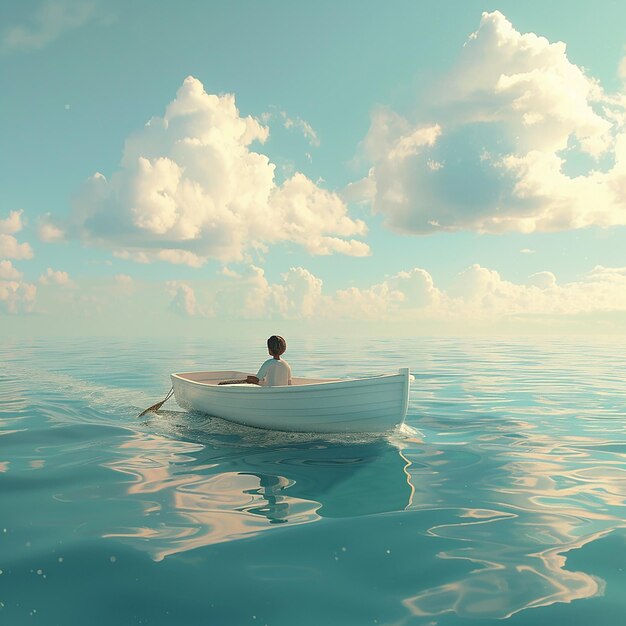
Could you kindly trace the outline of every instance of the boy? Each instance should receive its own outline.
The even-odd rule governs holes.
[[[291,385],[291,369],[288,363],[281,358],[287,347],[285,339],[281,336],[273,335],[267,341],[268,352],[272,357],[263,363],[256,376],[247,376],[246,382],[253,384],[261,384],[265,386],[278,386]]]

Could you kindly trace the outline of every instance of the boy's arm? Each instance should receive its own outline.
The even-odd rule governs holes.
[[[267,360],[261,366],[256,376],[249,375],[247,378],[247,382],[253,384],[259,384],[261,380],[265,379],[265,372],[267,368]]]

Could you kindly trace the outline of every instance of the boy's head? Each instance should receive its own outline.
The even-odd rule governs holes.
[[[282,336],[272,335],[267,341],[267,345],[269,353],[273,356],[280,356],[286,351],[287,345],[285,340]]]

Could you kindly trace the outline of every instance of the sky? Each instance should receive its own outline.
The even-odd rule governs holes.
[[[348,2],[236,1],[6,0],[0,8],[0,336],[85,335],[207,336],[233,333],[418,334],[626,334],[626,8],[618,1],[433,2],[402,0]]]

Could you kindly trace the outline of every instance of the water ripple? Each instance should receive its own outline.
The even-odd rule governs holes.
[[[0,345],[0,358],[8,365],[0,375],[0,483],[3,501],[0,531],[4,613],[10,623],[24,623],[24,589],[50,624],[110,623],[107,618],[84,620],[100,597],[87,592],[71,601],[69,612],[58,613],[62,588],[31,585],[73,555],[83,554],[82,569],[66,572],[65,588],[73,588],[88,574],[105,596],[111,573],[100,564],[103,552],[110,568],[124,554],[136,579],[160,589],[158,596],[148,590],[144,606],[184,601],[203,618],[186,622],[241,623],[239,588],[249,588],[246,606],[258,603],[269,625],[330,623],[355,624],[455,624],[465,620],[510,619],[516,624],[571,623],[608,623],[626,610],[622,595],[623,569],[613,567],[612,555],[626,539],[626,390],[620,373],[626,369],[626,350],[612,343],[383,339],[368,341],[290,342],[290,361],[300,374],[317,376],[364,375],[410,365],[415,377],[406,426],[385,436],[281,433],[248,428],[195,413],[182,412],[173,404],[139,422],[137,412],[166,393],[170,370],[211,368],[206,354],[226,355],[220,367],[249,368],[264,355],[244,344],[217,342],[38,341]],[[186,591],[205,578],[218,593],[208,604]],[[150,613],[150,624],[171,624],[169,616]],[[310,594],[334,599],[335,605],[309,602]],[[129,613],[116,621],[130,624]]]

